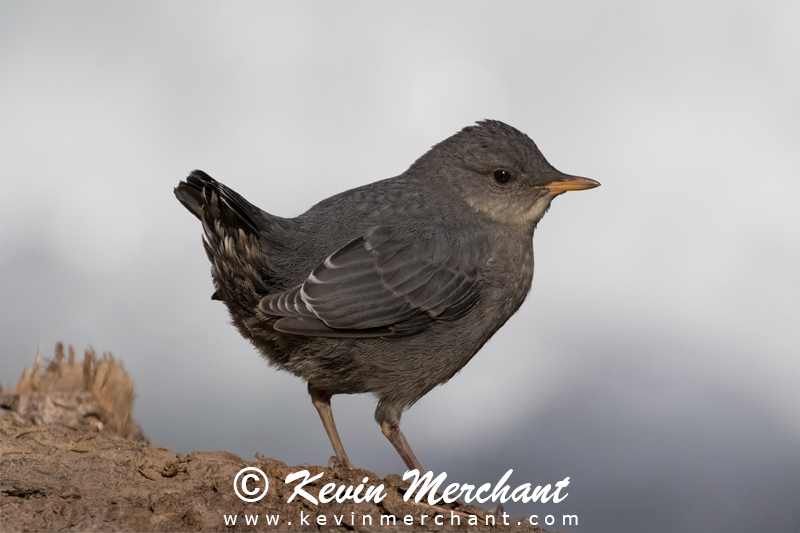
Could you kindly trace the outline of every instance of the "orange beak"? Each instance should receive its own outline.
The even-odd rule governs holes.
[[[558,194],[570,191],[582,190],[594,188],[600,186],[600,183],[594,180],[576,176],[564,175],[545,186],[551,193]]]

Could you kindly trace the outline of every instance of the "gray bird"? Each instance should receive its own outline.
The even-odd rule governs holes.
[[[238,331],[261,351],[269,363],[303,378],[336,454],[334,464],[351,467],[333,421],[330,400],[334,394],[371,393],[377,397],[376,420],[409,469],[424,471],[399,428],[402,413],[436,386],[450,380],[521,306],[531,288],[533,269],[532,233],[555,197],[565,192],[598,187],[594,180],[563,174],[550,165],[529,136],[499,121],[486,120],[467,127],[433,147],[400,175],[341,193],[320,202],[298,217],[289,219],[267,213],[201,171],[195,171],[174,190],[179,201],[202,222],[215,290],[211,298],[224,302]]]

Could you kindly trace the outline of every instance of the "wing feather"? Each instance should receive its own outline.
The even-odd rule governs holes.
[[[371,228],[364,236],[353,240],[326,258],[308,277],[303,284],[281,293],[269,295],[262,300],[260,307],[265,314],[282,317],[275,324],[276,330],[299,335],[337,337],[394,337],[412,335],[423,331],[436,321],[460,318],[473,306],[478,298],[477,281],[479,269],[487,254],[487,241],[477,233],[469,234],[432,230],[421,236],[411,231],[383,226]]]

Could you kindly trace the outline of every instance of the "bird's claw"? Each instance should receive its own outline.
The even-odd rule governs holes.
[[[327,464],[327,468],[332,469],[342,468],[349,469],[353,469],[354,467],[347,458],[340,461],[335,455],[331,456]]]
[[[485,511],[488,513],[486,514],[491,514],[499,517],[500,515],[504,513],[504,508],[502,504],[498,504],[497,506],[492,509]]]

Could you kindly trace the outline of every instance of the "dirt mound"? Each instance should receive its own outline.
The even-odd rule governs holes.
[[[226,452],[200,452],[184,455],[148,443],[130,416],[134,387],[121,364],[107,354],[100,358],[88,351],[82,363],[75,363],[73,350],[66,360],[58,347],[55,360],[40,373],[38,357],[33,369],[26,370],[16,388],[0,395],[0,437],[3,449],[0,458],[2,531],[466,531],[541,531],[523,521],[495,517],[476,507],[442,503],[435,507],[402,499],[410,484],[393,474],[381,479],[366,470],[329,469],[317,466],[290,467],[277,461],[260,457],[252,463]],[[285,483],[288,475],[304,470],[320,478],[302,487],[309,495],[318,496],[324,485],[377,487],[382,484],[385,497],[378,502],[349,499],[316,505],[299,494],[290,499],[301,479]],[[245,502],[236,495],[233,484],[239,470],[254,466],[265,473],[270,485],[265,497],[256,502]]]

